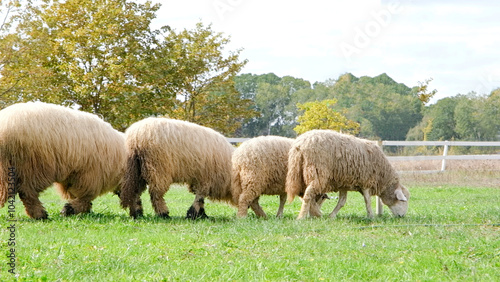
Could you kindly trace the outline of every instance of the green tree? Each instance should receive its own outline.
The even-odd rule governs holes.
[[[298,135],[313,129],[329,129],[352,134],[358,134],[360,126],[359,123],[350,120],[341,113],[335,111],[332,107],[338,101],[334,99],[322,100],[324,101],[309,102],[302,104],[297,104],[297,107],[304,113],[298,119],[299,124],[293,129]]]
[[[82,110],[98,114],[118,129],[124,129],[133,122],[148,116],[167,115],[215,127],[228,134],[240,125],[244,117],[252,116],[251,101],[240,99],[232,79],[245,63],[238,60],[240,49],[234,52],[223,49],[230,40],[199,23],[194,30],[187,30],[177,33],[166,26],[154,31],[150,26],[160,5],[147,1],[141,4],[125,0],[110,1],[102,0],[42,0],[35,5],[28,1],[6,25],[2,25],[0,45],[0,93],[3,106],[15,102],[36,100],[78,107]],[[206,103],[219,103],[212,106]]]
[[[28,4],[20,14],[15,32],[6,36],[15,38],[9,44],[1,46],[3,55],[14,49],[13,60],[2,69],[0,83],[2,92],[21,101],[38,100],[68,105],[78,105],[82,110],[98,114],[118,128],[123,129],[132,121],[159,111],[152,103],[167,105],[172,95],[166,90],[155,98],[162,97],[161,101],[149,99],[151,92],[148,86],[141,79],[152,58],[152,46],[158,43],[157,38],[162,32],[150,29],[150,24],[160,6],[147,2],[139,4],[124,0],[113,1],[97,0],[86,0],[50,1],[46,0],[36,5]]]
[[[499,108],[500,104],[495,100],[495,92],[493,92],[488,96],[478,95],[473,92],[466,95],[461,95],[457,96],[458,101],[455,110],[454,116],[456,125],[455,130],[460,140],[483,141],[496,140],[497,135],[500,128],[498,119],[499,115]]]
[[[227,133],[234,131],[241,123],[243,119],[255,115],[251,109],[251,101],[247,99],[239,99],[239,94],[235,88],[233,79],[247,61],[239,61],[240,50],[232,51],[225,57],[225,47],[229,42],[229,38],[224,37],[222,33],[215,33],[210,26],[206,27],[199,22],[193,30],[184,30],[178,33],[172,30],[165,40],[172,53],[172,63],[176,66],[175,73],[171,74],[173,81],[173,90],[176,95],[175,110],[171,112],[169,116],[216,128]]]
[[[435,104],[430,107],[429,114],[432,120],[432,128],[428,136],[429,140],[451,140],[458,139],[458,135],[455,130],[456,123],[455,118],[455,108],[457,105],[458,101],[457,97],[448,97],[440,100]]]
[[[458,96],[458,100],[454,111],[455,129],[456,134],[459,140],[481,140],[482,131],[479,125],[479,120],[480,116],[477,108],[479,105],[479,98],[473,94],[465,96]]]
[[[409,129],[421,122],[423,105],[418,98],[416,91],[403,84],[396,82],[385,73],[372,78],[366,76],[358,78],[349,73],[341,76],[336,80],[326,81],[330,91],[329,97],[337,99],[338,103],[335,105],[335,109],[339,111],[346,110],[346,116],[350,119],[360,123],[360,136],[367,138],[389,140],[404,140]]]
[[[486,131],[485,138],[487,140],[500,140],[500,88],[492,91],[484,101],[483,106],[480,112],[481,116],[479,121],[481,125]]]
[[[244,123],[239,133],[240,136],[247,136],[249,137],[263,135],[278,135],[291,137],[295,135],[293,128],[296,123],[295,119],[297,115],[296,102],[294,102],[294,94],[305,89],[311,89],[310,83],[302,79],[286,76],[281,78],[272,73],[260,75],[245,74],[236,77],[235,80],[236,87],[243,98],[252,99],[255,103],[254,110],[258,112],[259,116],[248,120]]]
[[[281,128],[286,124],[287,118],[284,114],[285,109],[290,101],[289,91],[282,84],[274,85],[267,83],[258,84],[255,100],[256,105],[261,115],[260,119],[264,127],[261,130],[259,135],[281,135]]]
[[[440,100],[436,103],[426,107],[422,122],[410,130],[407,136],[407,140],[459,140],[480,141],[497,140],[500,128],[500,91],[497,89],[487,96],[479,95],[473,92],[466,95],[459,94],[453,97],[448,97]]]

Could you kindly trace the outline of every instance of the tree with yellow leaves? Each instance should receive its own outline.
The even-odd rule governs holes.
[[[337,112],[332,107],[337,103],[337,99],[326,99],[328,100],[309,102],[302,104],[298,103],[297,106],[299,110],[303,111],[303,114],[298,117],[299,124],[293,129],[298,135],[313,129],[330,129],[346,133],[353,134],[359,133],[360,124],[348,119],[343,113]]]

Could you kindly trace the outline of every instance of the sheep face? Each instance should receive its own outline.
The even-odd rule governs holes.
[[[388,197],[381,197],[383,202],[388,205],[392,213],[396,216],[403,217],[406,213],[408,209],[408,201],[410,197],[409,191],[403,186],[402,185],[398,185],[396,189],[394,189],[392,193],[389,193],[390,200],[386,198]]]

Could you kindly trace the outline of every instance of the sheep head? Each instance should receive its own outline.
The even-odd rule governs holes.
[[[409,190],[400,184],[396,184],[394,189],[388,189],[387,193],[383,193],[381,196],[382,201],[389,207],[392,213],[396,216],[403,217],[406,213],[408,209],[408,203],[410,196]]]

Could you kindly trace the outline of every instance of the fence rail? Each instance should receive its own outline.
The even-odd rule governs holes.
[[[493,155],[489,154],[491,155],[483,154],[485,155],[448,155],[444,156],[444,155],[437,156],[433,155],[425,156],[388,156],[386,157],[390,160],[399,161],[407,161],[434,160],[488,160],[496,160],[496,159],[500,160],[500,154]]]
[[[500,146],[500,142],[490,141],[382,141],[382,146],[488,146],[493,147]]]
[[[500,147],[500,142],[484,142],[462,141],[382,141],[381,144],[383,146],[444,146],[443,155],[441,156],[388,156],[389,160],[399,161],[410,160],[441,160],[442,162],[440,171],[446,171],[446,160],[500,160],[500,154],[492,155],[493,154],[475,155],[448,155],[448,151],[450,146],[467,146],[482,147],[486,146],[491,147]]]

